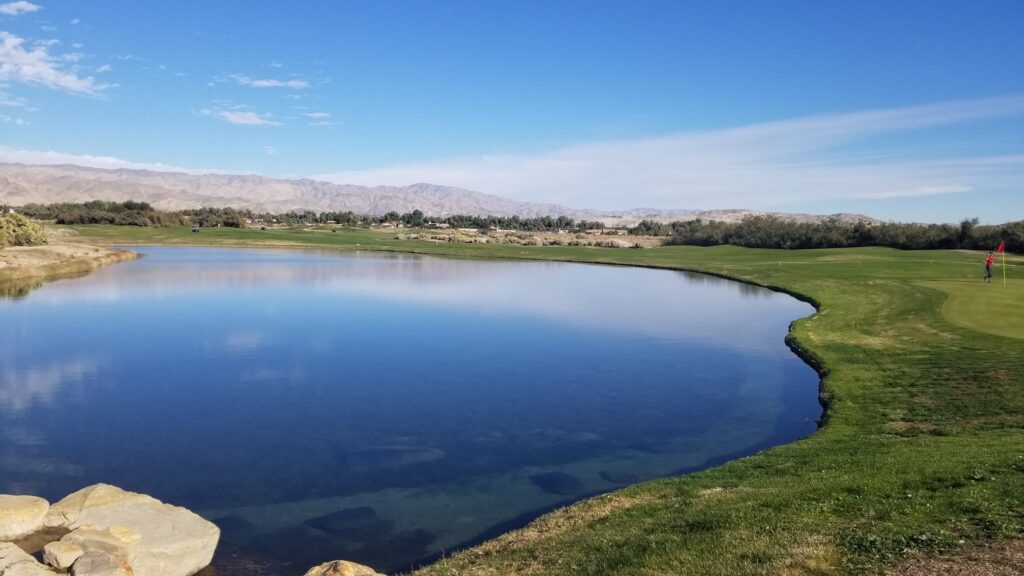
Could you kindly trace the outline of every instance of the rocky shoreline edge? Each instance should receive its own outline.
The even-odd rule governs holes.
[[[164,503],[148,495],[128,491],[106,484],[95,484],[73,493],[52,505],[45,499],[28,495],[0,495],[0,576],[57,576],[67,574],[74,576],[191,576],[207,567],[212,561],[220,536],[219,527],[185,508]],[[383,576],[368,567],[344,561],[333,561],[310,569],[305,576]]]

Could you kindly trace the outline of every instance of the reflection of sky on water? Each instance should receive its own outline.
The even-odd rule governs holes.
[[[465,261],[414,256],[363,253],[347,254],[269,250],[203,249],[199,267],[187,248],[141,248],[146,258],[129,264],[103,270],[72,284],[50,284],[32,296],[35,302],[63,304],[69,297],[81,302],[115,302],[127,298],[164,299],[189,294],[197,295],[231,286],[242,299],[247,291],[264,291],[270,285],[281,291],[297,290],[448,309],[490,315],[524,315],[577,327],[671,339],[699,339],[716,345],[767,351],[780,350],[771,336],[778,333],[778,323],[812,312],[810,305],[761,288],[699,274],[646,269],[560,263]],[[229,349],[254,348],[265,335],[234,332],[223,345]],[[254,310],[273,313],[273,301],[253,301]]]
[[[23,300],[0,300],[0,491],[34,493],[53,499],[94,482],[111,482],[193,508],[243,514],[268,541],[226,536],[231,555],[255,548],[282,561],[312,565],[338,556],[335,537],[311,533],[301,523],[341,506],[370,506],[396,527],[387,542],[428,531],[436,546],[459,546],[492,526],[575,496],[546,492],[530,480],[537,471],[573,474],[589,494],[622,486],[601,476],[610,472],[645,480],[790,440],[812,432],[818,414],[815,374],[787,350],[783,341],[788,323],[812,309],[784,295],[711,277],[658,270],[555,263],[467,261],[400,255],[145,247],[143,259],[103,269],[86,277],[46,284]],[[421,544],[370,553],[354,549],[350,558],[383,568],[399,569],[438,550]]]
[[[97,366],[95,361],[85,358],[79,358],[59,360],[40,366],[33,366],[21,368],[12,353],[13,349],[9,347],[7,352],[0,354],[0,360],[4,360],[0,368],[0,410],[5,413],[16,413],[25,411],[37,403],[50,404],[66,392],[65,387],[79,384],[95,377]]]

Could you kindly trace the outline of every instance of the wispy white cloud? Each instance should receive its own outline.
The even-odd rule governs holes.
[[[214,173],[223,173],[219,170],[203,169],[191,169],[160,163],[135,162],[112,156],[88,155],[64,153],[52,150],[36,150],[22,149],[5,146],[0,146],[0,162],[11,163],[49,165],[73,165],[109,169],[125,169],[148,170],[166,172],[178,172],[195,174]]]
[[[280,154],[280,150],[277,147],[268,145],[263,147],[264,153],[269,156],[277,156]]]
[[[31,108],[27,99],[20,97],[12,96],[0,90],[0,107],[29,109]]]
[[[922,196],[1024,186],[1024,154],[956,158],[942,161],[929,160],[923,155],[895,159],[883,149],[874,157],[856,158],[836,148],[875,137],[985,119],[1024,115],[1024,97],[1005,97],[806,117],[710,131],[688,132],[652,138],[575,145],[536,154],[505,154],[460,158],[333,173],[319,177],[335,182],[373,185],[424,182],[443,183],[521,199],[611,209],[644,206],[664,208],[692,207],[757,206],[815,200]]]
[[[77,94],[98,95],[110,86],[98,82],[90,76],[79,76],[69,65],[81,59],[82,55],[77,53],[54,56],[50,54],[47,46],[38,46],[28,49],[23,38],[7,32],[0,31],[0,82],[7,81],[19,82]]]
[[[332,114],[328,112],[317,111],[313,112],[303,112],[299,114],[311,120],[306,123],[310,126],[332,126],[337,123],[330,119],[332,118]]]
[[[233,79],[240,85],[258,88],[272,88],[281,87],[299,90],[309,88],[308,81],[295,79],[291,80],[267,79],[256,79],[248,76],[237,74],[229,76]]]
[[[271,114],[261,114],[253,111],[245,110],[215,110],[207,108],[200,110],[200,114],[207,116],[218,117],[232,124],[241,125],[259,126],[270,125],[279,125],[282,123],[272,120]]]
[[[0,4],[0,14],[14,16],[25,13],[32,13],[40,10],[41,6],[22,0]]]
[[[29,123],[20,117],[11,116],[4,114],[0,114],[0,122],[13,124],[21,126],[27,125]]]

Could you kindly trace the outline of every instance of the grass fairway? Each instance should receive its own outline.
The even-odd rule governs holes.
[[[194,235],[186,229],[153,230],[96,226],[78,228],[83,240],[121,244],[160,243],[246,244],[394,250],[463,257],[548,259],[677,268],[720,274],[800,294],[818,304],[818,313],[795,323],[790,339],[825,374],[822,395],[828,407],[826,423],[813,437],[695,474],[645,483],[551,513],[531,525],[422,569],[423,576],[537,574],[643,576],[678,574],[735,576],[776,575],[878,574],[905,559],[921,555],[954,554],[969,543],[1024,537],[1024,339],[1022,267],[1007,268],[1009,285],[982,285],[982,255],[955,251],[906,252],[880,248],[794,251],[757,250],[734,247],[666,247],[647,250],[445,244],[395,240],[392,235],[367,231],[270,231],[206,230]]]
[[[991,284],[986,284],[977,279],[937,281],[925,284],[941,290],[949,296],[942,306],[943,315],[951,322],[964,327],[983,332],[1013,338],[1021,338],[1024,325],[1024,283],[1019,282],[1003,284],[1001,270],[997,270],[998,274]]]

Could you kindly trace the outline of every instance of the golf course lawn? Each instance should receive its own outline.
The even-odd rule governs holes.
[[[975,543],[1024,537],[1024,260],[1007,257],[1007,286],[998,267],[993,284],[982,283],[983,255],[964,251],[903,251],[879,248],[789,251],[746,249],[732,246],[625,249],[432,243],[397,239],[394,234],[362,230],[204,230],[82,226],[78,241],[112,244],[197,244],[393,250],[460,257],[544,259],[675,268],[713,273],[789,291],[815,303],[819,312],[794,323],[790,343],[824,374],[822,398],[828,410],[821,429],[812,437],[691,475],[641,484],[548,514],[523,529],[446,558],[418,572],[423,575],[527,574],[644,576],[676,574],[737,576],[748,575],[880,574],[910,557],[954,554]]]
[[[942,307],[943,314],[949,321],[961,326],[975,330],[1002,336],[1020,338],[1024,328],[1024,283],[1002,283],[1001,271],[997,275],[988,289],[979,288],[979,281],[975,278],[928,282],[924,285],[941,290],[949,296]]]

